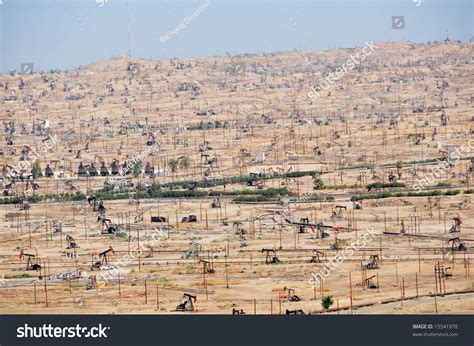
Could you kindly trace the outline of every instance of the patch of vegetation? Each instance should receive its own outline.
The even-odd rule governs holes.
[[[376,182],[377,183],[373,183],[366,185],[367,189],[371,190],[372,189],[393,188],[403,188],[407,186],[403,183],[395,182],[388,183],[384,183]]]
[[[436,187],[448,187],[452,184],[450,182],[446,181],[440,181],[442,182],[438,182],[435,186]]]
[[[459,190],[449,190],[445,191],[435,190],[436,191],[409,192],[405,193],[401,192],[396,193],[390,192],[386,192],[378,194],[364,195],[365,196],[359,195],[355,195],[351,197],[351,201],[365,200],[376,199],[381,199],[395,197],[420,197],[439,196],[444,195],[448,196],[453,195],[457,195],[462,192]]]
[[[321,304],[323,308],[327,310],[332,304],[333,306],[334,301],[332,297],[333,296],[324,296],[321,301]]]
[[[21,273],[23,274],[11,275],[5,275],[4,278],[7,279],[13,279],[30,278],[31,276],[31,275],[27,273]]]
[[[260,202],[265,202],[273,200],[270,197],[261,195],[257,195],[250,197],[244,196],[238,197],[234,199],[233,198],[233,202],[238,203]]]

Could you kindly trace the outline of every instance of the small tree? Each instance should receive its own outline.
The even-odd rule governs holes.
[[[323,179],[317,178],[314,181],[314,190],[320,190],[324,189],[324,184],[322,180]]]
[[[43,175],[42,172],[40,162],[39,160],[36,160],[33,165],[31,172],[33,176],[33,179],[37,179],[37,178],[42,176]]]
[[[178,161],[174,159],[173,159],[169,161],[168,164],[171,170],[172,174],[172,180],[174,180],[174,174],[176,173],[178,165]]]
[[[400,179],[402,175],[402,171],[404,163],[402,160],[398,160],[396,164],[397,172],[398,176],[399,176]]]
[[[132,169],[133,174],[136,179],[140,174],[141,174],[142,170],[141,162],[136,162]]]
[[[333,306],[334,300],[333,302],[332,296],[324,296],[321,301],[322,307],[327,310],[332,304]]]
[[[182,170],[183,168],[186,172],[187,174],[187,171],[190,165],[190,158],[187,156],[181,157],[179,165]]]

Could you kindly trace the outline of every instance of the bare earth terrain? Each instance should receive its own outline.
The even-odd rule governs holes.
[[[73,70],[0,76],[1,117],[4,127],[0,136],[0,172],[4,186],[0,209],[0,314],[145,313],[258,314],[313,313],[350,314],[474,314],[474,210],[472,202],[474,165],[474,119],[473,42],[444,41],[429,44],[376,43],[373,53],[312,98],[307,95],[360,49],[343,49],[321,52],[293,52],[157,61],[122,57]],[[321,303],[323,296],[332,296],[332,305],[325,310]]]

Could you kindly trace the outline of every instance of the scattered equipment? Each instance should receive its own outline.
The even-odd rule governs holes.
[[[203,262],[203,274],[214,274],[215,272],[215,270],[213,268],[213,262],[211,261],[209,261],[201,259],[199,260],[202,264]]]
[[[176,310],[179,311],[193,311],[195,310],[194,303],[196,302],[197,298],[195,295],[191,295],[187,293],[184,293],[183,296],[183,302],[176,307]]]
[[[42,268],[40,264],[37,263],[36,257],[35,255],[23,253],[21,256],[25,256],[27,257],[27,261],[26,270],[32,270],[37,271],[41,269]]]
[[[110,245],[109,248],[98,255],[99,257],[99,261],[97,261],[91,265],[91,270],[98,269],[103,270],[112,269],[113,267],[108,265],[108,259],[107,254],[111,251],[113,255],[115,253],[112,247]]]
[[[266,255],[265,264],[274,264],[281,263],[281,262],[276,255],[276,250],[272,249],[267,249],[265,248],[261,250],[262,254],[264,252],[266,252]]]
[[[181,222],[185,223],[183,222],[197,222],[197,216],[195,215],[188,215],[190,216],[183,217],[181,221]]]
[[[313,249],[313,254],[310,260],[310,263],[321,263],[320,256],[324,256],[324,253],[320,251],[315,249],[314,251]]]
[[[372,281],[371,280],[376,276],[374,275],[364,280],[364,282],[365,286],[369,289],[374,289],[378,288],[376,284],[372,283]]]
[[[220,198],[214,198],[213,202],[211,204],[211,208],[221,208]]]
[[[118,231],[118,227],[116,225],[112,224],[110,219],[106,218],[101,215],[99,215],[97,221],[100,222],[99,227],[101,234],[114,234]]]
[[[185,255],[187,259],[192,258],[197,258],[199,254],[200,251],[202,251],[202,245],[198,243],[194,242],[192,242],[189,250],[186,251]]]
[[[451,233],[456,233],[461,231],[461,227],[462,221],[461,217],[458,213],[458,215],[452,219],[454,224],[452,226],[449,231]]]
[[[306,228],[309,224],[309,218],[301,218],[300,220],[299,229],[298,233],[304,233],[306,232]]]
[[[370,260],[364,260],[362,263],[362,264],[365,268],[370,270],[375,269],[379,269],[379,259],[378,255],[371,255],[369,259]]]
[[[284,287],[283,292],[283,294],[279,297],[282,298],[286,298],[288,302],[289,301],[292,302],[302,301],[303,299],[299,296],[295,294],[295,290],[291,288]]]
[[[79,247],[76,242],[74,238],[72,236],[68,235],[66,235],[66,239],[68,244],[67,247],[67,249],[77,248]]]
[[[467,249],[467,248],[463,242],[462,243],[459,237],[455,237],[457,238],[452,238],[448,241],[451,245],[451,250],[454,251],[466,251]]]
[[[88,281],[87,279],[86,290],[90,290],[94,288],[96,284],[96,277],[95,275],[93,276],[89,276]]]
[[[151,222],[161,222],[159,223],[167,222],[167,221],[166,217],[158,216],[152,216],[151,218]]]

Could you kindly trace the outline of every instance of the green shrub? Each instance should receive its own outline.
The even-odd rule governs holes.
[[[332,296],[324,296],[321,301],[321,304],[323,308],[327,310],[332,304],[333,306],[334,300],[333,302]]]

